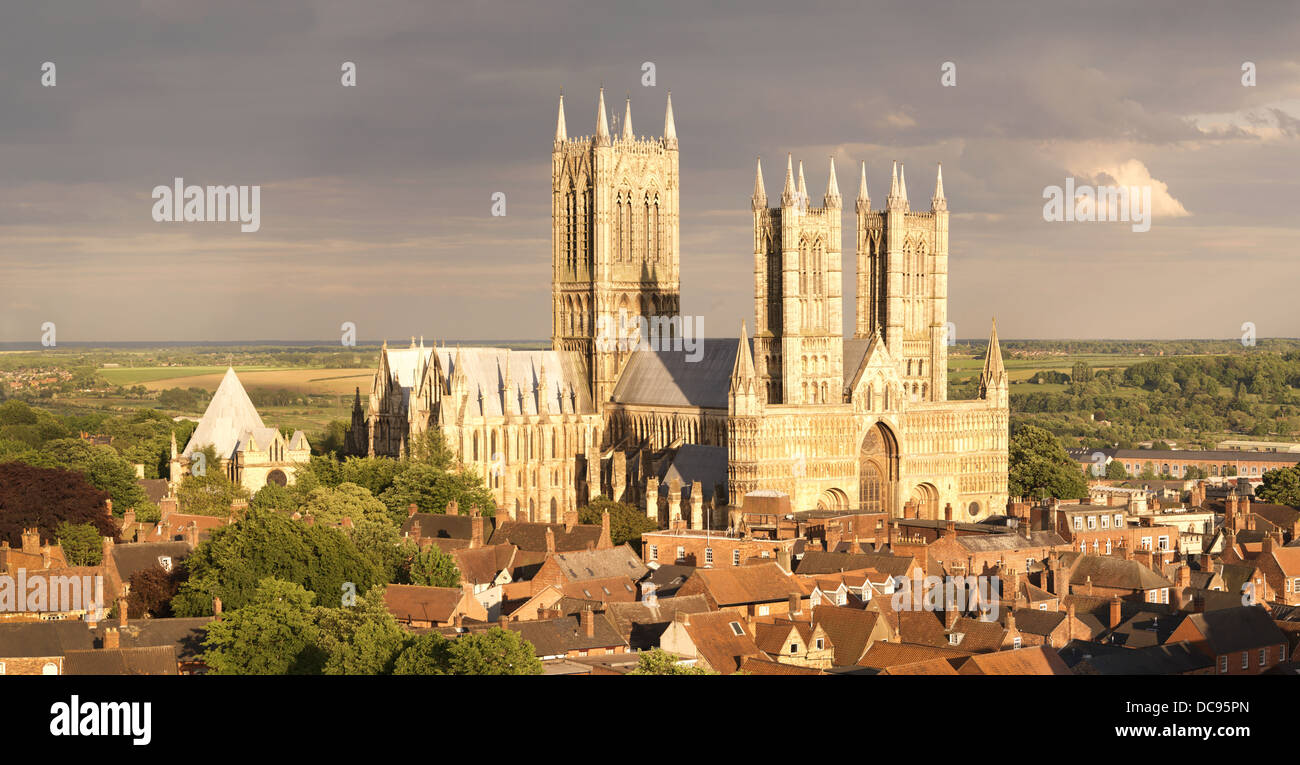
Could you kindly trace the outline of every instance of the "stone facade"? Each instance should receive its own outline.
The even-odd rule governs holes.
[[[788,493],[794,509],[862,510],[927,519],[977,520],[1005,510],[1007,498],[1008,382],[994,328],[976,400],[947,400],[947,272],[949,215],[940,172],[929,212],[911,212],[903,169],[897,166],[884,210],[871,210],[864,163],[855,207],[858,286],[854,337],[842,336],[841,201],[832,160],[823,207],[810,207],[802,165],[788,160],[780,205],[768,208],[760,164],[753,193],[755,333],[752,345],[743,325],[740,340],[704,339],[698,359],[667,343],[649,347],[623,341],[638,320],[672,337],[684,327],[679,314],[678,142],[669,99],[662,138],[639,138],[632,132],[630,101],[617,136],[608,127],[603,92],[598,99],[596,135],[569,139],[562,98],[552,153],[552,351],[513,351],[497,348],[425,348],[383,349],[358,443],[371,454],[404,455],[413,436],[436,427],[464,462],[477,468],[508,513],[519,519],[552,521],[598,494],[639,504],[665,525],[679,517],[692,528],[734,526],[736,512],[712,512],[760,489]],[[676,479],[689,470],[675,456],[687,454],[716,472]]]

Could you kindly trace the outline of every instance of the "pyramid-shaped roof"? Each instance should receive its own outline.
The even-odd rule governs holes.
[[[219,457],[228,459],[241,444],[241,440],[248,433],[259,434],[268,431],[232,367],[227,371],[192,436],[184,449],[183,456],[188,458],[195,452],[210,444],[214,446]]]

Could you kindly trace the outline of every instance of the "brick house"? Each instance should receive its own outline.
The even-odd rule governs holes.
[[[1254,562],[1258,570],[1266,581],[1271,594],[1270,600],[1286,605],[1300,605],[1300,547],[1284,547],[1273,537],[1269,537],[1264,541],[1261,553]]]
[[[1262,606],[1257,605],[1189,614],[1167,639],[1166,643],[1186,641],[1195,649],[1213,661],[1216,674],[1260,674],[1288,659],[1288,639]]]
[[[805,540],[795,538],[767,539],[742,534],[695,529],[680,528],[642,533],[642,559],[647,563],[673,564],[709,568],[742,566],[753,560],[771,560],[783,562],[788,567],[796,552],[802,549]]]
[[[473,596],[468,586],[452,588],[394,584],[388,584],[384,591],[384,603],[399,623],[418,628],[442,627],[450,626],[467,619],[482,622],[488,621],[487,611]]]
[[[711,608],[727,611],[744,616],[751,621],[757,617],[773,616],[790,611],[798,612],[807,606],[807,592],[797,579],[776,563],[757,563],[752,565],[733,568],[697,569],[678,590],[678,596],[700,594],[705,596]]]
[[[691,613],[679,612],[660,638],[661,649],[695,661],[695,665],[723,674],[733,674],[747,657],[767,658],[755,642],[749,627],[739,615],[733,612],[715,611],[704,613]]]

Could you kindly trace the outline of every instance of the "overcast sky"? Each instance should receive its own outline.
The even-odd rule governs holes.
[[[1185,2],[1046,3],[838,3],[568,2],[472,3],[222,0],[67,3],[5,3],[0,25],[0,341],[37,341],[44,321],[56,322],[59,341],[331,339],[351,320],[362,340],[549,338],[549,163],[558,93],[565,91],[569,136],[594,132],[596,91],[602,82],[614,114],[630,91],[636,132],[661,134],[666,91],[671,89],[681,149],[682,311],[704,317],[706,335],[734,336],[742,317],[752,323],[751,212],[754,157],[764,156],[769,198],[778,194],[786,152],[803,159],[813,200],[825,192],[827,155],[835,156],[844,197],[845,319],[853,326],[853,204],[857,162],[866,159],[874,207],[884,206],[891,159],[904,161],[913,209],[927,209],[941,161],[951,217],[949,314],[962,338],[985,337],[992,316],[1004,338],[1238,337],[1243,321],[1255,322],[1260,337],[1300,335],[1300,48],[1300,13],[1294,3],[1222,4],[1201,10]],[[179,176],[191,184],[261,185],[261,231],[241,234],[237,223],[154,223],[150,190]],[[1124,223],[1045,223],[1043,189],[1076,181],[1151,185],[1155,219],[1145,234]],[[357,88],[339,84],[344,60],[357,63]],[[506,192],[507,216],[491,217],[491,195]],[[656,87],[642,87],[642,62],[656,64]],[[41,87],[45,61],[56,63],[56,87]],[[1242,86],[1242,64],[1256,64],[1257,86]],[[941,66],[956,65],[956,87],[940,85]]]

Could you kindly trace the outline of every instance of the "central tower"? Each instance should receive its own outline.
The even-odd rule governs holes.
[[[680,312],[679,267],[679,153],[671,102],[668,96],[662,137],[637,137],[633,130],[629,97],[618,135],[611,134],[602,88],[598,99],[595,135],[569,139],[562,95],[560,100],[552,162],[553,300],[552,348],[571,352],[584,365],[595,403],[608,401],[623,364],[634,348],[636,327],[644,334],[651,316],[674,317]]]

